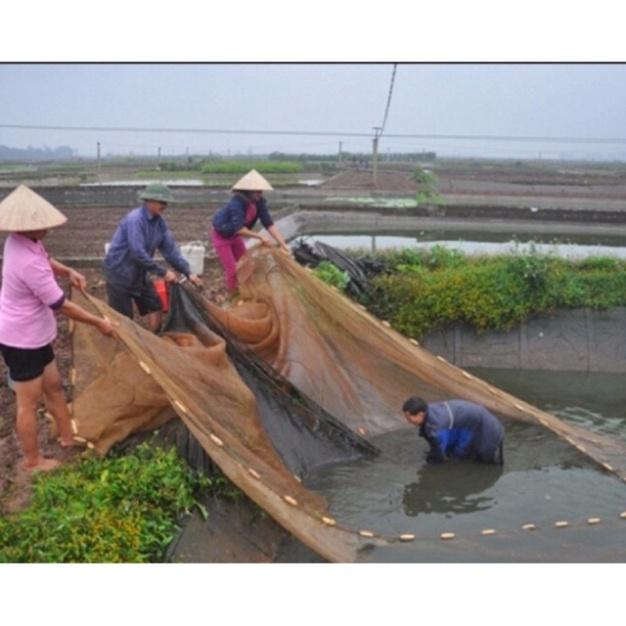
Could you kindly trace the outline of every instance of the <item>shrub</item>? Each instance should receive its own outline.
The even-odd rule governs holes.
[[[558,308],[587,307],[601,309],[626,305],[626,263],[612,259],[589,259],[583,262],[573,262],[549,256],[533,254],[518,254],[490,257],[471,258],[435,246],[428,252],[411,250],[385,255],[389,270],[371,279],[374,290],[373,303],[370,307],[379,317],[390,320],[398,330],[410,336],[419,337],[429,331],[454,323],[465,322],[479,331],[488,329],[505,330],[533,315]]]
[[[173,450],[167,451],[143,443],[129,455],[102,459],[89,459],[36,478],[31,506],[17,515],[6,518],[0,517],[0,562],[145,562],[162,560],[166,549],[178,530],[177,517],[198,505],[193,494],[197,489],[211,487],[211,479],[192,472]]]

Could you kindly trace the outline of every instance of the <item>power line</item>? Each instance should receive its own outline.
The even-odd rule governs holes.
[[[0,124],[0,128],[26,130],[47,130],[105,132],[127,132],[148,133],[152,132],[173,133],[208,134],[245,135],[318,136],[371,138],[371,132],[356,132],[289,130],[208,129],[204,128],[167,128],[145,127],[116,127],[49,125]],[[405,138],[409,139],[487,141],[530,142],[597,144],[626,144],[626,138],[588,137],[522,136],[506,135],[487,135],[412,133],[393,133],[384,135],[388,138]]]
[[[384,131],[386,124],[390,107],[395,79],[397,67],[397,63],[394,63],[392,73],[389,90],[385,111],[382,124],[380,130],[380,135],[384,134]]]

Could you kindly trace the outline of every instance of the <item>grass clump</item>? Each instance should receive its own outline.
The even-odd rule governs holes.
[[[57,563],[80,562],[153,562],[162,560],[166,549],[179,529],[177,520],[195,506],[201,507],[195,495],[201,489],[225,490],[223,482],[232,490],[232,485],[221,476],[213,484],[212,479],[191,471],[173,449],[167,451],[144,442],[127,456],[114,456],[103,459],[87,459],[36,478],[32,502],[28,509],[16,515],[0,518],[0,562],[34,562]]]

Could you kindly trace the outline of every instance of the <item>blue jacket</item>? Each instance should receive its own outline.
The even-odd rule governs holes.
[[[148,272],[163,276],[167,273],[163,266],[154,261],[153,257],[157,248],[174,269],[188,276],[190,272],[189,263],[183,258],[171,232],[164,219],[159,216],[152,216],[143,204],[129,212],[120,222],[113,236],[109,250],[104,259],[104,267],[106,279],[110,284],[124,288],[134,294],[139,294],[147,279]]]
[[[216,212],[211,223],[218,233],[224,237],[232,237],[240,230],[245,227],[252,229],[259,218],[263,226],[267,229],[273,225],[273,221],[267,207],[266,199],[262,197],[257,203],[257,216],[250,223],[245,223],[245,219],[247,207],[250,202],[245,196],[235,193],[227,204]]]
[[[504,439],[504,429],[500,421],[485,408],[472,402],[460,400],[449,400],[449,401],[428,404],[426,417],[420,428],[420,435],[427,440],[431,448],[427,458],[430,461],[442,461],[447,457],[489,459]]]

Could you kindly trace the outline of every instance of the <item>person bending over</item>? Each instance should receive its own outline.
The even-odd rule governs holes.
[[[406,400],[402,408],[405,417],[410,424],[419,428],[419,435],[426,439],[430,446],[427,456],[427,462],[442,462],[449,458],[471,459],[478,462],[492,464],[503,464],[503,451],[504,429],[500,421],[483,406],[465,400],[452,400],[427,404],[421,397],[413,396]]]

